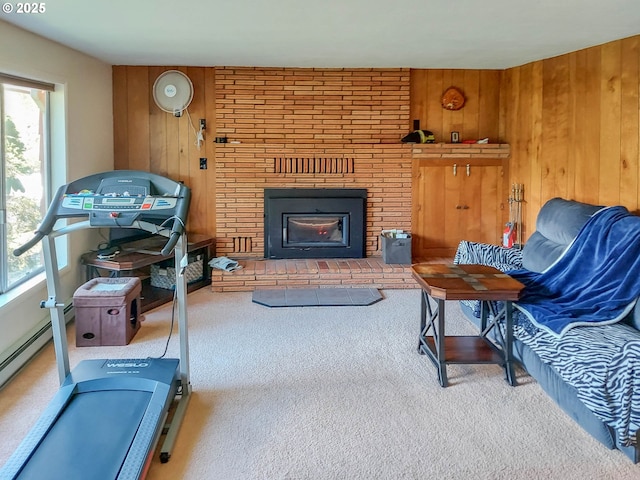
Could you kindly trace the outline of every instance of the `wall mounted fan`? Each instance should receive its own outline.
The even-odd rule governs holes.
[[[153,87],[153,97],[155,102],[160,109],[166,112],[173,114],[179,118],[191,102],[193,97],[193,85],[188,76],[177,70],[168,70],[159,75],[155,81]]]

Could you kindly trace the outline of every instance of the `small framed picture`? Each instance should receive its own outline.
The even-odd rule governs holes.
[[[459,136],[459,132],[455,131],[452,131],[451,134],[451,143],[459,143],[460,139]]]

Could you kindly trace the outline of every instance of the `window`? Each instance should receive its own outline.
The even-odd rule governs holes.
[[[34,232],[44,215],[49,202],[49,111],[49,94],[54,86],[0,74],[0,293],[4,293],[38,274],[44,270],[42,248],[40,244],[18,257],[13,255],[13,250],[32,238]]]

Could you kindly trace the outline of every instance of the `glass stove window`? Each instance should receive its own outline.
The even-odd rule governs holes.
[[[287,241],[288,245],[295,244],[308,245],[319,244],[326,245],[328,244],[345,245],[345,234],[343,226],[344,219],[343,216],[328,215],[326,216],[304,215],[287,216]]]

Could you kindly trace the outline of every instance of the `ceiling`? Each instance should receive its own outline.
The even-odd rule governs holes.
[[[264,66],[297,67],[381,67],[503,69],[640,34],[640,0],[379,0],[54,0],[43,2],[45,13],[2,13],[1,19],[115,65]]]

